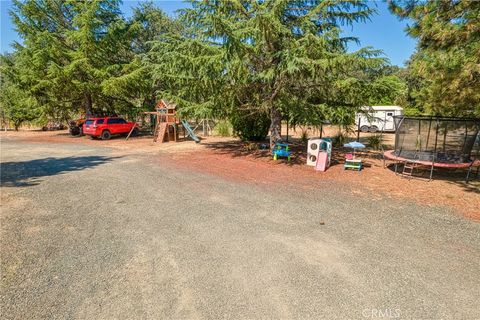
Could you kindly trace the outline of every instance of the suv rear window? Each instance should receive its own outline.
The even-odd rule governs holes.
[[[111,119],[107,119],[107,124],[124,124],[127,122],[124,119],[120,118],[109,118]]]
[[[86,120],[85,123],[87,125],[92,125],[94,122],[94,120]]]

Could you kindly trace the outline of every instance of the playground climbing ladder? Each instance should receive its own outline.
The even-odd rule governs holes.
[[[154,142],[157,142],[158,138],[160,138],[160,143],[163,143],[165,136],[167,128],[167,126],[168,126],[166,122],[161,122],[160,124],[159,122],[155,128],[154,137]]]

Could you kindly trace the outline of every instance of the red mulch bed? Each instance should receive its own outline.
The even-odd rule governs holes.
[[[316,172],[313,167],[305,165],[305,154],[303,145],[291,148],[296,154],[295,158],[289,163],[284,160],[274,161],[268,150],[251,150],[240,143],[217,143],[211,144],[205,143],[205,148],[200,151],[194,152],[175,153],[169,155],[175,165],[182,168],[210,174],[240,182],[261,185],[292,185],[297,188],[311,189],[320,187],[320,181],[334,181],[347,184],[352,192],[360,196],[365,195],[374,198],[376,193],[380,197],[400,198],[426,205],[446,205],[452,207],[469,219],[480,221],[480,188],[478,183],[468,184],[463,183],[464,174],[443,176],[439,179],[431,181],[416,178],[408,179],[395,175],[392,168],[384,168],[379,152],[375,153],[366,152],[357,154],[365,160],[365,168],[361,172],[353,171],[345,171],[342,164],[345,152],[351,152],[351,150],[342,150],[335,152],[332,165],[326,172]]]

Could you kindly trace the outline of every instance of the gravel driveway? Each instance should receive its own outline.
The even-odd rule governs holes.
[[[1,145],[1,312],[4,319],[357,319],[381,318],[412,319],[480,319],[480,224],[465,219],[442,207],[426,207],[373,195],[361,198],[346,192],[348,186],[328,182],[317,190],[299,190],[287,183],[277,188],[256,186],[183,170],[169,165],[165,154],[126,155],[102,146],[17,142],[3,138]]]

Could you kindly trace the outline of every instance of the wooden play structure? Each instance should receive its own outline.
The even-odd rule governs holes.
[[[140,122],[142,127],[149,126],[153,126],[153,141],[162,143],[172,141],[177,141],[179,137],[179,129],[182,128],[184,137],[188,136],[197,143],[201,142],[195,134],[186,120],[182,120],[177,116],[175,104],[170,104],[164,100],[160,100],[155,107],[155,111],[143,112]],[[126,139],[128,139],[133,131],[133,127]],[[147,122],[145,118],[149,119]]]

